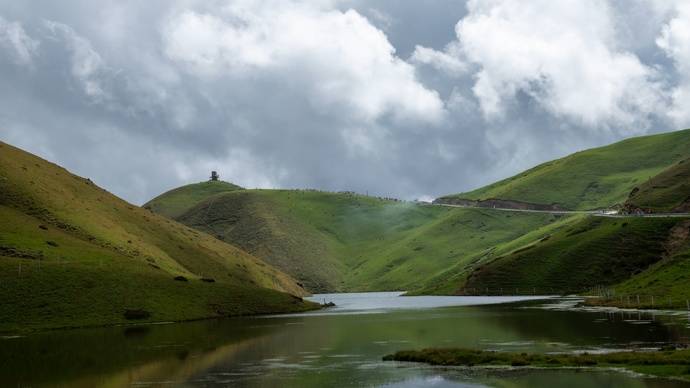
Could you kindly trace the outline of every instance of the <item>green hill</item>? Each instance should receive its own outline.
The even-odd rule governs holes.
[[[521,290],[517,293],[577,293],[586,291],[593,287],[614,285],[646,270],[665,256],[668,242],[672,237],[671,230],[684,220],[677,218],[613,218],[586,216],[571,220],[550,234],[474,268],[467,274],[464,290],[488,289]]]
[[[579,215],[536,229],[520,238],[501,245],[469,266],[452,266],[416,293],[519,293],[584,292],[594,287],[607,287],[621,295],[654,293],[678,306],[690,293],[690,288],[680,281],[689,263],[687,254],[668,247],[689,243],[686,218],[609,218]],[[666,134],[634,138],[600,148],[580,152],[539,166],[513,177],[471,192],[439,198],[438,202],[467,204],[481,206],[492,204],[531,208],[538,206],[577,209],[592,209],[620,205],[627,210],[642,209],[646,212],[686,212],[690,205],[690,129]]]
[[[690,159],[684,159],[673,165],[632,190],[628,199],[625,203],[626,207],[634,209],[642,209],[646,212],[690,212]]]
[[[626,307],[650,307],[654,308],[665,307],[687,308],[690,296],[690,246],[687,241],[674,252],[656,263],[647,270],[622,282],[614,287],[611,297],[598,303],[604,304]],[[684,228],[686,235],[690,227],[690,223],[686,221],[685,223],[677,225],[676,229]],[[639,295],[640,303],[636,302]]]
[[[680,210],[687,204],[687,159],[690,155],[690,130],[630,139],[609,146],[585,151],[536,167],[517,176],[469,193],[443,199],[449,202],[462,198],[478,201],[477,208],[457,208],[425,205],[380,199],[348,193],[289,190],[239,190],[235,188],[208,190],[209,183],[192,185],[163,194],[145,205],[155,211],[242,248],[291,275],[312,292],[344,291],[407,290],[414,294],[484,294],[583,292],[593,287],[611,287],[641,276],[675,256],[667,249],[670,240],[686,241],[676,235],[683,218],[612,218],[584,215],[555,215],[537,212],[506,212],[489,208],[494,206],[542,209],[564,208],[579,209],[604,208],[627,201],[657,211]]]
[[[563,158],[542,164],[512,177],[469,192],[441,197],[436,201],[450,203],[461,199],[474,200],[502,199],[544,205],[552,205],[567,209],[580,210],[604,208],[625,202],[633,188],[642,184],[665,169],[690,156],[690,130],[680,131],[628,139],[608,146],[582,151]]]
[[[230,315],[298,311],[314,307],[294,295],[304,295],[304,290],[290,277],[245,252],[198,231],[121,200],[93,184],[90,180],[78,177],[55,165],[4,143],[0,143],[0,293],[0,331],[123,323],[135,318],[145,321],[185,320]]]
[[[663,308],[669,307],[687,309],[690,298],[690,218],[685,218],[674,223],[663,243],[663,253],[658,261],[641,272],[623,281],[608,288],[602,297],[588,301],[593,304],[616,306],[622,307]]]
[[[236,185],[228,182],[220,181],[207,181],[183,186],[176,188],[164,193],[148,202],[144,207],[158,213],[170,218],[174,218],[178,217],[195,205],[211,196],[221,193],[242,190],[242,187]]]
[[[485,209],[456,209],[387,200],[347,193],[334,193],[293,190],[241,190],[212,195],[202,202],[191,203],[189,210],[175,219],[185,224],[238,246],[292,275],[313,292],[337,291],[409,290],[419,287],[450,266],[461,265],[476,255],[499,243],[511,240],[554,220],[553,216],[546,214],[511,214]],[[180,202],[173,191],[156,199],[157,203]],[[156,208],[163,214],[170,214],[163,205]]]

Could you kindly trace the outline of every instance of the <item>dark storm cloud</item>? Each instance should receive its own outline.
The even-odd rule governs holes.
[[[432,1],[409,2],[385,1],[254,2],[238,0],[210,2],[181,1],[113,2],[0,2],[0,138],[61,164],[135,203],[141,203],[168,188],[204,179],[211,169],[220,170],[223,178],[250,187],[307,187],[331,190],[347,190],[407,198],[430,197],[469,189],[566,153],[633,135],[680,128],[688,116],[684,97],[690,94],[690,79],[684,79],[681,63],[688,57],[681,33],[687,10],[683,5],[637,1],[633,7],[601,2],[568,2],[551,9],[544,4],[503,1],[470,2]],[[582,45],[566,46],[542,19],[571,21],[556,24],[572,36],[582,36]],[[578,71],[579,61],[586,57],[589,71]],[[543,52],[539,48],[550,45],[557,49]]]

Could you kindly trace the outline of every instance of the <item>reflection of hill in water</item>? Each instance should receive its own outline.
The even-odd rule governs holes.
[[[179,324],[48,332],[1,342],[0,359],[9,361],[0,366],[0,386],[59,384],[79,387],[102,386],[116,387],[137,384],[157,386],[167,382],[189,385],[213,385],[321,387],[350,382],[354,385],[377,385],[437,376],[439,372],[420,366],[401,366],[380,361],[382,356],[398,350],[431,347],[466,347],[523,351],[562,351],[623,346],[635,341],[660,342],[676,340],[689,334],[684,325],[666,326],[660,321],[643,326],[624,322],[618,317],[607,321],[606,314],[521,308],[514,305],[454,307],[360,315],[295,316],[204,321]],[[614,385],[630,385],[630,377],[615,374],[587,373],[581,380],[585,386],[599,386],[602,381],[616,382]],[[538,375],[517,376],[518,380],[538,387],[564,376],[551,372],[534,372]],[[500,374],[482,375],[481,381],[494,385],[505,377]],[[452,381],[467,382],[467,375],[442,375]]]
[[[271,333],[274,329],[268,326],[250,327],[240,319],[233,320],[205,321],[164,325],[154,325],[43,332],[10,340],[3,340],[0,349],[0,386],[11,386],[26,385],[29,381],[33,384],[67,384],[71,386],[88,386],[101,385],[114,386],[127,385],[139,377],[152,376],[172,376],[179,374],[187,376],[240,349],[250,347],[253,342]]]
[[[638,313],[628,314],[600,312],[590,312],[558,311],[531,308],[514,310],[496,323],[525,337],[547,341],[554,338],[560,338],[560,341],[579,346],[596,345],[606,342],[617,342],[621,343],[638,342],[644,343],[671,342],[680,342],[683,336],[687,336],[688,330],[678,325],[666,325],[673,319],[660,316],[654,316],[650,313],[641,313],[638,318]],[[650,322],[646,324],[631,324],[625,321],[641,319]],[[489,307],[493,309],[502,309],[499,307]]]

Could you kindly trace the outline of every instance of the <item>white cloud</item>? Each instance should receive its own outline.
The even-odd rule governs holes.
[[[432,66],[438,70],[440,70],[451,76],[459,76],[465,74],[468,70],[468,65],[458,57],[460,54],[452,51],[454,46],[452,46],[447,49],[450,52],[444,52],[417,45],[410,59],[414,64],[423,64]]]
[[[190,72],[203,77],[231,76],[250,78],[256,75],[279,74],[285,77],[283,86],[297,88],[310,94],[309,101],[324,111],[345,110],[360,120],[373,121],[387,115],[403,120],[413,119],[423,121],[438,122],[444,114],[443,104],[436,92],[426,88],[415,79],[414,67],[397,57],[385,34],[354,10],[343,11],[326,9],[306,3],[292,2],[240,2],[230,3],[222,13],[210,14],[187,9],[173,15],[163,29],[165,52],[173,60],[185,64]]]
[[[622,51],[617,47],[613,18],[606,3],[592,0],[553,1],[549,0],[538,0],[527,2],[515,0],[499,0],[481,1],[473,0],[468,3],[468,15],[457,24],[458,45],[467,60],[479,66],[473,90],[481,104],[481,108],[487,118],[500,117],[519,91],[527,94],[553,115],[574,120],[591,127],[613,124],[644,130],[648,116],[658,110],[662,100],[655,70],[641,62],[633,53]]]
[[[669,114],[678,127],[690,127],[690,3],[682,2],[677,5],[675,14],[672,19],[665,24],[657,40],[658,46],[663,49],[666,53],[674,62],[676,69],[680,76],[679,84],[673,89],[671,94],[672,104]]]
[[[104,63],[100,55],[93,48],[89,40],[81,36],[77,33],[70,26],[60,23],[52,21],[44,21],[45,25],[53,35],[53,39],[63,40],[67,48],[71,53],[71,69],[72,75],[80,84],[85,94],[97,101],[109,98],[109,96],[102,86],[100,78],[104,70]]]
[[[32,58],[36,53],[39,42],[31,38],[25,31],[22,25],[18,22],[9,22],[0,15],[0,48],[9,51],[13,62],[19,65],[27,65],[32,62]]]
[[[507,176],[537,163],[581,149],[619,140],[635,132],[651,133],[688,126],[690,93],[687,27],[688,13],[667,0],[593,1],[471,1],[466,12],[450,2],[426,1],[413,2],[341,0],[251,0],[104,2],[69,0],[56,7],[35,7],[29,2],[0,2],[0,14],[14,22],[0,21],[0,68],[0,98],[0,136],[58,162],[139,204],[170,187],[207,178],[210,169],[219,170],[225,179],[252,187],[311,187],[333,190],[352,190],[410,198],[461,191]]]

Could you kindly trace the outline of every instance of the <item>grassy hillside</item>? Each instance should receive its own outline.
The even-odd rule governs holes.
[[[313,306],[283,292],[301,296],[304,292],[291,278],[249,254],[205,234],[123,201],[96,186],[89,180],[78,177],[55,165],[6,144],[0,143],[0,286],[0,331],[39,328],[109,324],[127,322],[125,311],[130,310],[128,316],[146,321],[184,320],[218,316],[304,310]]]
[[[519,293],[565,293],[586,291],[593,287],[611,285],[624,281],[637,274],[642,273],[668,255],[670,246],[679,242],[674,228],[686,221],[679,218],[613,218],[582,216],[565,221],[550,234],[476,267],[467,273],[463,289],[469,293],[489,289],[494,290],[501,289]]]
[[[474,269],[511,253],[539,243],[549,239],[551,235],[564,228],[568,227],[582,218],[582,216],[575,216],[553,215],[550,222],[533,228],[519,237],[501,242],[483,251],[478,252],[468,260],[448,267],[416,289],[411,293],[416,295],[437,294],[445,295],[468,294],[497,295],[514,293],[515,289],[506,288],[502,290],[498,287],[489,288],[488,285],[480,289],[476,284],[471,290],[466,284],[468,276]]]
[[[482,200],[494,198],[539,204],[558,205],[567,209],[596,209],[624,203],[633,188],[642,184],[665,169],[690,156],[690,129],[669,133],[628,139],[611,145],[579,152],[566,157],[545,163],[512,177],[472,191],[443,197],[439,200],[451,200],[455,198]]]
[[[606,303],[623,307],[635,307],[662,308],[666,307],[687,308],[687,303],[690,299],[690,262],[690,248],[682,252],[658,263],[646,271],[625,281],[613,288],[614,292]],[[640,296],[639,305],[636,299]]]
[[[461,265],[476,255],[499,243],[509,241],[538,227],[552,222],[555,217],[545,214],[508,214],[487,209],[455,209],[392,201],[346,193],[287,190],[244,190],[213,195],[192,207],[176,220],[243,248],[295,277],[311,291],[376,290],[409,290],[420,286],[450,266]],[[165,195],[158,198],[165,200]]]
[[[690,159],[684,159],[668,168],[644,183],[634,188],[626,202],[627,207],[644,209],[647,212],[686,212],[690,211]]]
[[[690,219],[686,219],[675,224],[671,230],[665,244],[666,253],[662,259],[644,271],[610,288],[607,297],[591,302],[597,304],[630,307],[663,308],[672,307],[686,309],[690,298]]]
[[[244,249],[294,276],[313,292],[338,291],[406,290],[419,294],[577,292],[596,286],[611,286],[644,272],[669,255],[665,242],[681,219],[615,219],[578,215],[562,216],[543,213],[502,212],[488,208],[448,208],[391,201],[345,193],[285,190],[241,190],[219,187],[211,192],[207,183],[187,186],[164,194],[147,204],[151,209]],[[687,205],[688,163],[684,162],[690,155],[690,130],[630,139],[608,146],[580,152],[536,167],[523,173],[472,192],[449,197],[488,201],[482,204],[500,207],[513,201],[550,208],[590,209],[607,207],[625,202],[656,211],[680,210]]]
[[[516,239],[534,229],[553,222],[556,218],[547,214],[514,214],[486,209],[450,209],[441,213],[434,219],[420,226],[401,233],[388,235],[380,240],[371,240],[363,243],[349,254],[351,270],[346,278],[346,284],[351,284],[363,289],[389,289],[414,290],[433,282],[436,277],[451,267],[465,267],[472,264],[476,259],[492,251],[496,246]]]
[[[294,276],[311,291],[329,291],[342,289],[342,275],[345,271],[345,266],[335,255],[339,243],[313,223],[320,223],[323,217],[328,217],[330,207],[339,208],[336,203],[327,203],[326,209],[316,207],[318,203],[307,209],[300,208],[301,201],[295,201],[297,206],[292,205],[292,197],[302,197],[301,193],[285,191],[279,192],[255,190],[221,194],[213,196],[191,208],[188,212],[177,218],[180,222],[234,244]],[[302,217],[295,212],[308,213]]]
[[[231,183],[222,181],[208,181],[187,185],[176,188],[164,193],[145,204],[143,207],[170,218],[174,218],[178,217],[195,205],[216,194],[234,191],[243,189],[241,187]]]

